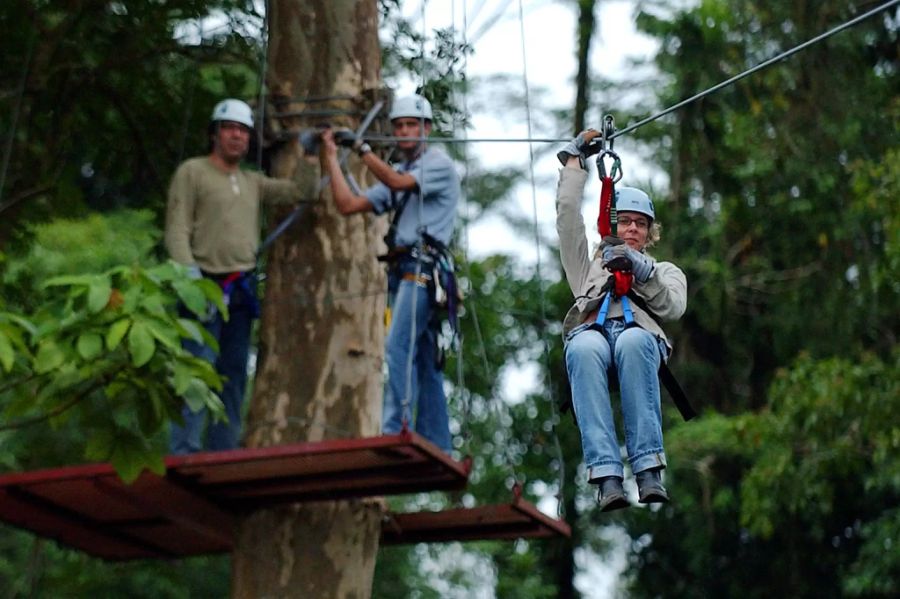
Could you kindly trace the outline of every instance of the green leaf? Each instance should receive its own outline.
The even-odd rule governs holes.
[[[146,321],[147,327],[155,339],[172,351],[177,353],[182,349],[179,340],[179,335],[177,329],[166,322],[156,319]]]
[[[155,342],[146,324],[140,321],[135,321],[128,334],[128,344],[129,350],[132,356],[132,362],[135,367],[140,367],[147,363],[152,357],[155,351]]]
[[[170,281],[179,276],[187,276],[185,267],[170,260],[146,270],[144,274],[153,281],[158,284],[165,281]]]
[[[154,452],[144,440],[131,433],[118,434],[113,446],[110,462],[122,480],[127,483],[135,481],[140,475],[144,469],[149,468],[159,473],[165,471],[161,456]]]
[[[201,289],[191,281],[182,281],[173,282],[173,287],[181,300],[188,309],[199,317],[204,317],[207,307],[206,297]]]
[[[201,289],[206,299],[212,302],[223,316],[226,321],[229,319],[228,309],[224,302],[224,298],[222,290],[220,286],[212,280],[204,278],[191,283]]]
[[[15,358],[15,353],[8,337],[0,331],[0,365],[8,372],[12,370]]]
[[[165,298],[162,294],[157,293],[144,297],[141,303],[141,309],[148,313],[159,316],[165,315],[167,312],[165,305]]]
[[[80,356],[86,360],[91,360],[96,357],[102,352],[103,346],[103,342],[101,336],[95,333],[84,333],[78,337],[76,348]]]
[[[40,374],[48,373],[58,368],[65,360],[65,352],[52,340],[46,340],[40,344],[38,350],[34,366],[36,371]]]
[[[90,461],[107,461],[111,453],[114,441],[113,433],[112,429],[102,428],[100,429],[92,430],[87,439],[84,452],[85,458]]]
[[[123,299],[124,299],[122,308],[124,312],[130,314],[136,311],[140,305],[143,292],[141,286],[137,285],[133,285],[126,290],[123,294]]]
[[[179,362],[173,362],[173,371],[172,384],[176,395],[181,396],[184,394],[193,377],[192,373],[192,369],[188,366]]]
[[[123,318],[111,325],[106,338],[107,347],[110,351],[114,351],[124,337],[131,324],[131,320],[128,318]]]
[[[186,403],[192,412],[198,412],[207,407],[208,397],[211,393],[208,387],[199,378],[191,377],[182,395]]]
[[[179,331],[181,337],[190,339],[199,343],[203,343],[203,338],[200,325],[195,321],[189,319],[179,318],[177,321],[180,326]]]
[[[90,286],[96,279],[96,275],[65,275],[51,278],[44,281],[41,287],[46,288],[56,286],[73,286],[77,285],[84,286]]]
[[[14,314],[4,312],[0,314],[0,321],[10,322],[16,324],[30,334],[34,335],[37,330],[36,326],[28,320],[21,316]]]
[[[102,310],[108,304],[112,290],[110,282],[108,278],[103,278],[93,281],[89,287],[88,294],[88,309],[90,313],[96,313]]]

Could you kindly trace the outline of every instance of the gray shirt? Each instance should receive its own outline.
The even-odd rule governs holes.
[[[414,177],[418,186],[410,192],[409,198],[397,225],[396,243],[400,246],[412,246],[418,241],[420,228],[443,243],[449,245],[455,223],[457,206],[460,193],[459,178],[452,161],[442,150],[428,147],[415,161],[401,164],[396,170],[401,173],[407,173]],[[380,181],[365,191],[365,195],[372,204],[375,214],[382,214],[389,210],[398,210],[407,191],[393,191]]]

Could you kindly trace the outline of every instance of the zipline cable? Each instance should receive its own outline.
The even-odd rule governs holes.
[[[802,43],[709,88],[648,117],[617,131],[608,138],[611,140],[631,132],[691,103],[703,98],[769,66],[856,25],[863,21],[892,7],[900,4],[900,0],[890,0],[885,3],[851,19],[807,41]],[[526,138],[469,138],[435,137],[429,138],[429,142],[435,143],[565,143],[572,138],[534,138],[530,136]],[[389,136],[373,136],[366,139],[373,142],[394,142],[396,138]]]
[[[673,105],[666,109],[622,129],[609,136],[610,140],[633,131],[670,113],[715,92],[790,56],[808,47],[826,39],[857,24],[862,21],[900,3],[900,0],[890,0],[884,4],[831,29],[809,40],[755,66],[712,87]]]

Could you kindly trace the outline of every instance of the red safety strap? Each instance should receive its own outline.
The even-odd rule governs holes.
[[[614,196],[614,182],[611,176],[601,176],[600,209],[597,222],[597,229],[599,234],[603,237],[608,236],[613,234],[611,227],[611,213],[612,199]]]
[[[219,283],[222,288],[226,289],[238,279],[243,275],[243,272],[237,271],[239,272],[232,272]]]
[[[611,272],[615,276],[614,293],[616,297],[624,297],[628,294],[632,287],[634,277],[633,273],[629,272],[616,270]]]

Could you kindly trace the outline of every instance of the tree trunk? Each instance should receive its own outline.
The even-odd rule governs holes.
[[[303,159],[294,140],[273,156],[273,175],[299,180],[309,198],[320,198],[271,248],[268,259],[264,312],[260,328],[260,358],[245,440],[249,448],[341,437],[351,438],[378,435],[381,417],[385,279],[376,258],[385,224],[370,215],[340,216],[326,190],[318,194],[320,174],[318,158]],[[376,499],[309,503],[258,510],[238,522],[232,570],[232,597],[369,598],[379,542],[382,505]],[[269,93],[277,112],[308,112],[297,116],[276,118],[276,126],[293,129],[308,128],[324,122],[355,128],[371,101],[363,99],[363,92],[380,87],[380,58],[376,0],[270,0],[268,74]],[[347,162],[359,181],[360,165],[354,154]],[[339,110],[348,114],[321,116],[323,110]]]
[[[578,15],[577,24],[577,42],[576,55],[578,66],[576,74],[576,98],[574,120],[574,134],[583,131],[586,127],[586,114],[588,109],[590,85],[590,51],[595,25],[595,0],[577,0]]]

